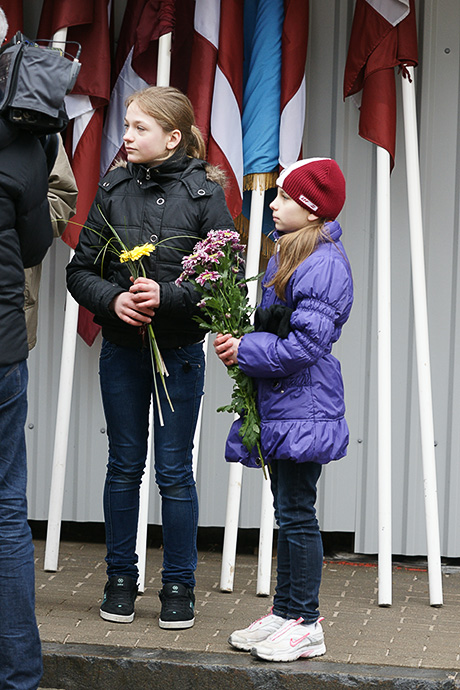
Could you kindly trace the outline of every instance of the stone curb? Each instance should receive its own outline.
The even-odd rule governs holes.
[[[371,688],[381,690],[457,690],[460,686],[460,675],[449,670],[419,669],[385,666],[335,664],[317,660],[302,660],[290,663],[261,663],[245,653],[224,654],[162,650],[152,650],[100,645],[43,643],[44,675],[40,686],[76,690],[125,690],[129,688],[159,690],[176,687],[185,690],[215,690],[220,687],[229,690],[342,690]]]

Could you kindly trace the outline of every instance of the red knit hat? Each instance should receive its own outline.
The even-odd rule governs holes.
[[[321,218],[332,220],[338,216],[345,202],[345,179],[338,165],[332,158],[311,158],[298,161],[285,169],[277,179],[276,184],[284,190],[297,203]]]

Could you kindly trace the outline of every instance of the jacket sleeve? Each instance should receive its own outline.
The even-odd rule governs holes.
[[[76,212],[76,207],[78,191],[75,179],[66,153],[64,149],[61,137],[59,135],[59,144],[57,157],[49,177],[48,184],[48,199],[53,230],[55,238],[61,236],[65,229],[69,220]]]
[[[8,184],[0,190],[1,203],[11,205],[12,217],[16,218],[15,227],[19,240],[20,250],[24,268],[37,265],[43,260],[52,242],[53,237],[48,206],[46,198],[47,188],[47,172],[44,151],[35,136],[30,142],[30,158],[33,162],[33,173],[18,171],[19,187],[10,189]]]
[[[196,305],[202,298],[189,281],[185,281],[179,286],[172,282],[160,282],[160,306],[157,312],[162,315],[168,314],[193,316],[197,312]],[[210,229],[227,229],[234,230],[233,220],[226,204],[224,191],[220,185],[216,185],[211,196],[209,196],[203,209],[200,228],[197,229],[201,238],[205,238]]]
[[[341,260],[331,260],[327,257],[317,257],[310,267],[305,266],[306,262],[297,269],[292,278],[292,294],[294,309],[290,319],[290,332],[287,338],[280,338],[273,334],[265,332],[254,332],[244,335],[238,350],[238,365],[249,376],[261,378],[285,377],[314,364],[323,356],[330,353],[333,343],[338,339],[343,324],[348,316],[352,301],[352,284],[350,271]]]
[[[108,230],[104,228],[104,221],[99,209],[103,210],[102,191],[99,189],[85,224],[80,233],[79,240],[74,256],[66,268],[68,289],[76,301],[94,314],[106,317],[118,318],[109,306],[114,297],[125,290],[114,281],[109,280],[110,271],[111,253],[106,247],[111,235]]]

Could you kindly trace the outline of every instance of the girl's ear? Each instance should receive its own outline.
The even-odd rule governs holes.
[[[170,133],[170,137],[169,140],[166,145],[167,149],[171,150],[177,147],[181,140],[182,136],[181,131],[177,129],[175,129]]]
[[[312,222],[318,219],[320,217],[312,213],[309,213],[308,217],[308,221],[311,222]]]

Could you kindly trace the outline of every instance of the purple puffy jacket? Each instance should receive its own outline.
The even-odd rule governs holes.
[[[262,453],[266,463],[274,459],[290,459],[296,462],[312,461],[324,464],[345,456],[348,443],[348,428],[344,416],[345,410],[343,384],[339,361],[331,354],[332,344],[338,340],[343,325],[349,317],[353,299],[353,286],[350,266],[340,239],[342,232],[338,221],[333,221],[327,227],[334,242],[322,243],[294,272],[287,286],[285,304],[277,297],[273,287],[264,288],[260,307],[267,308],[274,304],[284,304],[293,309],[290,319],[290,333],[285,340],[269,332],[252,332],[243,337],[238,350],[238,363],[243,372],[256,379],[261,428]],[[236,420],[232,426],[227,440],[225,456],[228,461],[238,461],[249,466],[256,466],[254,452],[250,454],[244,446],[238,433],[242,421]],[[269,261],[263,284],[269,282],[276,270],[276,256]]]

